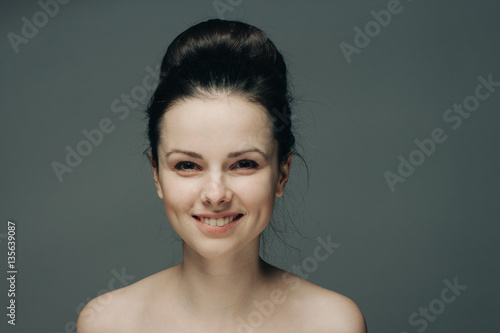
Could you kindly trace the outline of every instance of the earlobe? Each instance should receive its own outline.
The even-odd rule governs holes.
[[[160,198],[163,199],[163,194],[161,186],[159,179],[159,175],[157,167],[155,162],[153,161],[151,152],[150,151],[149,156],[150,164],[152,169],[155,185],[157,189],[157,193]]]
[[[153,167],[154,180],[157,191],[159,198],[163,199],[163,193],[160,182],[159,181],[159,177],[157,169],[156,169]]]
[[[291,168],[292,156],[293,155],[289,154],[287,161],[281,165],[280,172],[280,174],[277,186],[275,195],[276,197],[280,197],[284,194],[284,190],[289,178],[290,168]]]

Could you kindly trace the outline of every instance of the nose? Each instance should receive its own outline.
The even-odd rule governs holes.
[[[201,199],[204,204],[215,206],[219,206],[224,204],[230,202],[232,198],[232,192],[229,187],[228,180],[221,172],[217,173],[213,173],[207,174],[207,179],[203,186],[201,193]]]

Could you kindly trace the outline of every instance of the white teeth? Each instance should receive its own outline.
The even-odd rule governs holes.
[[[233,221],[237,216],[238,215],[229,217],[221,218],[213,218],[197,217],[203,222],[211,226],[217,226],[221,227],[226,225]]]

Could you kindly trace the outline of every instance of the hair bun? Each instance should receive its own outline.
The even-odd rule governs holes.
[[[168,77],[174,68],[185,68],[195,66],[200,62],[212,63],[228,62],[245,64],[247,66],[253,64],[255,68],[265,71],[271,70],[275,71],[281,76],[286,76],[286,67],[282,58],[275,46],[261,30],[253,26],[241,22],[212,19],[191,27],[177,37],[168,48],[161,66],[161,79]]]

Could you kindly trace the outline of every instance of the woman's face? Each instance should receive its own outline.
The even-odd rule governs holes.
[[[204,257],[214,258],[233,253],[258,244],[258,237],[270,221],[273,211],[275,196],[280,197],[283,193],[291,165],[291,157],[279,170],[277,156],[278,144],[272,135],[269,119],[265,111],[257,105],[240,97],[212,96],[213,98],[193,98],[181,101],[170,108],[163,117],[160,127],[160,142],[158,146],[158,169],[153,169],[159,197],[163,199],[167,216],[172,226],[186,244]]]

